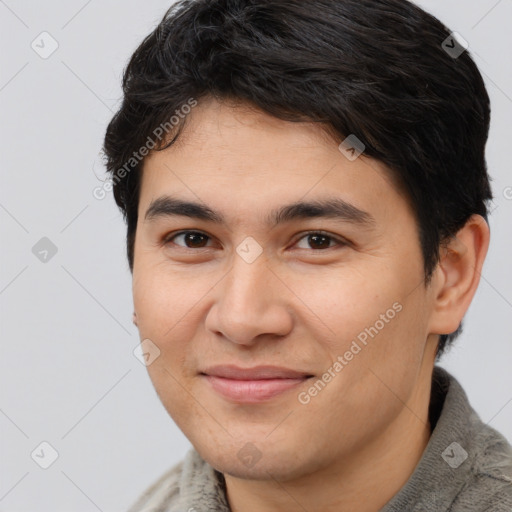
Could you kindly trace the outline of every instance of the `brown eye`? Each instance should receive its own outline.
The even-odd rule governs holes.
[[[306,240],[307,247],[300,247],[298,248],[305,249],[324,250],[332,247],[331,242],[334,242],[334,246],[339,245],[345,245],[343,241],[336,238],[330,235],[319,232],[309,232],[300,239],[299,238],[299,242],[302,240]]]
[[[202,248],[206,247],[206,243],[210,237],[203,233],[195,231],[183,231],[172,236],[166,239],[165,243],[171,242],[178,246],[193,249]],[[180,243],[176,243],[175,240],[180,239],[178,238],[183,237],[183,245]]]

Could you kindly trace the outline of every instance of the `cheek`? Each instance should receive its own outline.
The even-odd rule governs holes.
[[[166,352],[147,367],[148,374],[161,403],[169,415],[183,432],[189,432],[194,429],[194,423],[197,419],[202,417],[201,402],[197,401],[193,394],[190,390],[191,386],[190,382],[180,373],[180,368],[182,364],[182,352],[178,351]]]
[[[198,332],[204,324],[204,305],[208,292],[217,281],[211,275],[190,271],[184,273],[161,263],[145,265],[141,258],[139,268],[134,269],[133,292],[134,307],[138,318],[138,328],[141,340],[149,339],[160,350],[159,355],[155,362],[147,367],[149,374],[158,393],[173,397],[179,397],[183,390],[176,379],[182,384],[195,375],[193,363],[197,350],[196,342],[199,337]]]
[[[416,276],[409,281],[402,280],[400,275],[388,274],[380,273],[381,282],[377,285],[374,281],[354,278],[345,284],[345,288],[335,295],[337,300],[323,301],[322,318],[336,334],[324,338],[329,356],[334,361],[341,355],[347,362],[345,378],[354,384],[358,382],[365,388],[372,383],[379,385],[377,375],[394,389],[406,391],[414,379],[421,365],[426,337],[425,304],[424,290],[422,286],[417,286]]]
[[[401,276],[393,273],[388,266],[375,260],[358,266],[333,268],[311,272],[290,272],[282,277],[293,292],[293,296],[285,291],[293,302],[295,311],[302,315],[298,322],[315,329],[314,337],[321,340],[331,353],[348,350],[348,345],[355,339],[371,339],[369,331],[374,335],[378,330],[380,338],[395,329],[401,322],[403,305],[408,289]]]
[[[390,301],[395,297],[399,299],[391,303],[386,300],[364,327],[354,338],[355,344],[349,350],[347,355],[354,358],[347,367],[345,377],[354,387],[353,397],[366,396],[367,403],[373,408],[396,408],[403,402],[407,402],[422,366],[426,337],[426,325],[422,310],[423,298],[420,289],[416,292],[408,295],[404,293],[389,297]],[[351,351],[358,352],[355,356],[350,356]]]
[[[137,313],[140,333],[150,338],[149,334],[164,339],[179,324],[182,318],[186,324],[189,314],[211,286],[208,278],[193,278],[191,273],[188,278],[182,273],[166,267],[162,264],[146,264],[141,260],[138,267],[134,268],[133,285],[132,289],[133,293],[134,308]]]
[[[194,311],[193,306],[197,299],[190,297],[184,284],[160,266],[145,262],[141,257],[133,275],[133,301],[138,320],[138,328],[141,341],[151,340],[151,350],[157,350],[158,355],[147,367],[148,374],[163,405],[172,417],[179,416],[187,407],[186,391],[183,386],[187,387],[187,375],[183,374],[190,341],[194,336],[193,325]]]

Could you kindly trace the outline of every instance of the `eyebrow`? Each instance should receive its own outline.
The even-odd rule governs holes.
[[[283,206],[270,212],[266,220],[266,224],[271,227],[298,219],[321,218],[327,218],[340,220],[358,225],[362,227],[370,227],[376,224],[375,218],[369,213],[339,198],[328,198],[309,201],[300,201]],[[226,225],[226,220],[222,214],[213,210],[207,206],[196,202],[182,200],[171,196],[166,195],[157,198],[152,201],[145,214],[145,221],[151,221],[164,217],[180,216]]]

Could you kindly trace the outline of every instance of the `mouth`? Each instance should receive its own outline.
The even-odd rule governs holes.
[[[212,367],[199,374],[205,379],[214,391],[229,400],[238,403],[258,403],[266,401],[293,389],[314,376],[312,374],[274,366],[262,366],[250,368],[242,368],[230,365]]]

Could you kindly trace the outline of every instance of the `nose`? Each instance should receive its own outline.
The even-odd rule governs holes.
[[[206,329],[236,344],[251,346],[260,340],[285,336],[291,331],[293,324],[289,303],[290,291],[277,276],[275,271],[270,267],[266,258],[262,254],[251,263],[236,255],[231,269],[224,278],[215,288],[215,298],[206,318]]]

